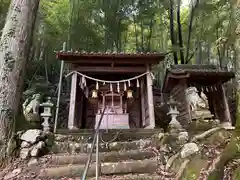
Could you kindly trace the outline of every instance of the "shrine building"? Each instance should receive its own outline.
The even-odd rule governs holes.
[[[184,126],[188,126],[189,123],[193,120],[197,120],[198,112],[201,119],[218,119],[223,126],[232,126],[232,119],[228,102],[228,97],[226,96],[224,84],[228,82],[235,77],[235,73],[226,70],[220,69],[216,66],[212,65],[174,65],[166,71],[165,79],[164,79],[162,92],[172,97],[175,101],[180,102],[177,106],[177,108],[180,113],[177,118],[180,123]],[[202,97],[206,103],[207,107],[198,107],[198,109],[192,110],[191,103],[198,105],[196,97],[202,93],[205,95],[205,99]]]
[[[118,129],[141,128],[155,128],[155,121],[153,95],[153,81],[154,77],[151,71],[153,66],[164,60],[165,54],[163,53],[139,53],[135,54],[113,53],[101,53],[57,52],[57,58],[70,65],[70,73],[66,76],[71,79],[71,85],[70,102],[68,124],[68,129],[72,130],[77,129],[94,129],[101,116],[105,107],[106,107],[101,124],[100,129]]]

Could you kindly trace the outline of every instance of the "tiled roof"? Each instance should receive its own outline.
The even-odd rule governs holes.
[[[213,65],[176,65],[167,70],[169,71],[168,72],[176,75],[178,74],[182,74],[187,73],[191,75],[205,75],[224,74],[229,75],[234,77],[234,73],[232,72],[227,71],[222,69],[220,69]]]
[[[141,52],[139,53],[127,53],[119,52],[121,53],[113,52],[80,52],[77,51],[73,52],[70,51],[66,52],[61,51],[56,53],[57,55],[57,57],[65,56],[69,56],[86,57],[106,57],[125,58],[131,58],[139,57],[137,58],[152,57],[165,57],[165,53],[148,52],[146,53]]]
[[[165,79],[164,80],[163,91],[166,91],[176,83],[176,80],[184,79],[188,79],[188,81],[207,85],[208,84],[220,83],[224,83],[235,77],[235,76],[234,72],[230,72],[222,69],[220,69],[216,66],[212,65],[174,65],[166,71]]]
[[[114,62],[122,63],[124,62],[131,63],[136,64],[134,63],[143,64],[147,63],[151,64],[155,64],[160,62],[164,60],[165,56],[165,53],[129,53],[103,52],[105,53],[99,52],[58,52],[56,53],[57,59],[65,61],[69,63],[81,64],[85,64],[90,62],[90,61],[95,63]]]
[[[197,65],[199,64],[195,65],[184,64],[180,64],[178,65],[174,65],[170,68],[173,69],[212,69],[210,70],[216,69],[214,70],[218,69],[218,67],[214,65],[208,65],[204,64],[200,65],[202,64]]]

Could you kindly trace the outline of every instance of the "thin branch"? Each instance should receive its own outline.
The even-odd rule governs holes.
[[[188,32],[188,37],[187,41],[186,54],[185,59],[188,60],[189,58],[190,43],[192,30],[193,23],[195,11],[197,8],[199,4],[199,0],[197,0],[195,6],[192,1],[192,6],[190,16],[190,18]]]
[[[198,50],[198,46],[197,45],[194,51],[189,58],[189,59],[186,60],[185,64],[188,64],[190,62],[194,55],[194,52]]]
[[[154,21],[155,13],[152,13],[152,17],[150,22],[149,29],[148,44],[147,51],[150,51],[151,49],[151,41],[153,30]]]

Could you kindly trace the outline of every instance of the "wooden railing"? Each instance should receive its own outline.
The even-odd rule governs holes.
[[[82,176],[82,180],[86,180],[88,171],[89,169],[92,158],[94,148],[96,145],[96,180],[100,179],[99,178],[99,173],[100,175],[99,170],[100,165],[99,158],[99,129],[104,115],[106,110],[106,105],[103,110],[99,121],[96,129],[95,130],[94,137],[91,147],[88,158],[88,160],[85,167],[84,172]]]

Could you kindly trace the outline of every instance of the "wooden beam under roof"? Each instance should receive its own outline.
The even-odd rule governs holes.
[[[81,66],[74,68],[74,70],[85,73],[86,72],[90,72],[107,73],[142,73],[146,72],[146,67],[119,67],[103,66],[99,67],[93,66]]]

